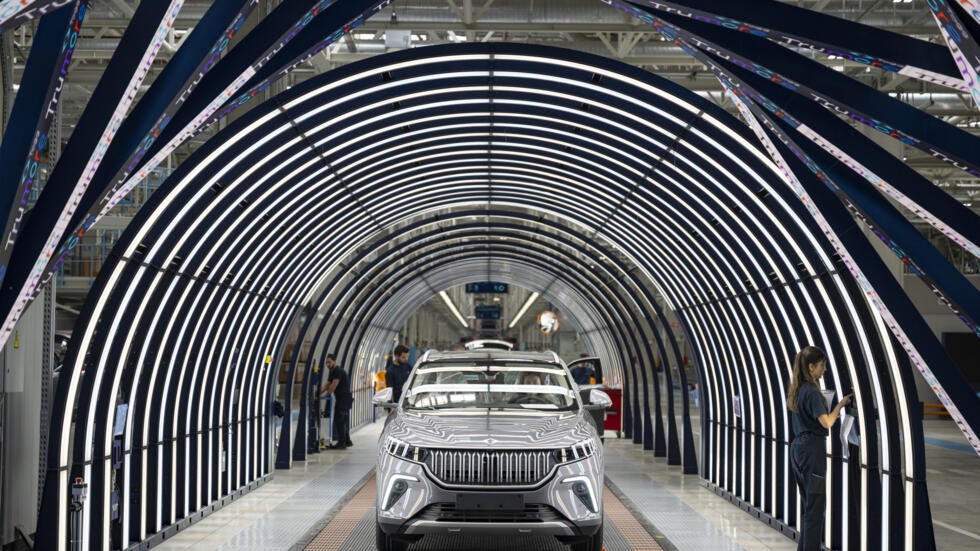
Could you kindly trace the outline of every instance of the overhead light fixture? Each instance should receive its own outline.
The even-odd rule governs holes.
[[[461,314],[450,298],[445,291],[440,291],[439,295],[464,328],[469,328],[467,321]]]
[[[514,328],[523,315],[524,315],[531,305],[539,296],[539,292],[533,292],[514,318],[508,326],[508,330]]]

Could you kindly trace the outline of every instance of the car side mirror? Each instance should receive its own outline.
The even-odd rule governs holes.
[[[390,387],[382,389],[374,394],[372,401],[375,406],[390,409],[398,406],[393,401],[393,395],[394,389]]]
[[[612,401],[608,394],[601,390],[595,388],[590,390],[588,404],[584,405],[586,409],[607,409],[612,406]]]

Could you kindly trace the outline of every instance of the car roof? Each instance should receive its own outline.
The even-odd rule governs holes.
[[[545,362],[555,364],[561,364],[560,358],[553,352],[534,352],[497,349],[476,349],[464,351],[431,351],[424,356],[419,363],[448,362],[460,362],[469,363],[511,361]]]
[[[468,350],[472,350],[488,348],[496,349],[513,350],[513,345],[511,342],[497,339],[479,339],[466,342],[464,347]]]

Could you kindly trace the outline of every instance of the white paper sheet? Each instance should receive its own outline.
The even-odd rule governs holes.
[[[836,392],[833,390],[821,390],[821,394],[823,395],[826,405],[827,411],[830,412],[832,408],[833,402]]]
[[[840,416],[841,427],[840,432],[842,455],[844,459],[849,459],[849,445],[860,445],[855,422],[855,417],[847,414],[842,409]]]

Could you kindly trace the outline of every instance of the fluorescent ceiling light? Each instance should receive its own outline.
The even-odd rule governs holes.
[[[508,329],[513,329],[518,322],[526,312],[534,301],[539,297],[539,292],[533,292],[514,318],[508,326]]]
[[[464,328],[469,328],[467,321],[461,314],[450,298],[445,291],[440,291],[439,295],[455,316],[459,321]]]

